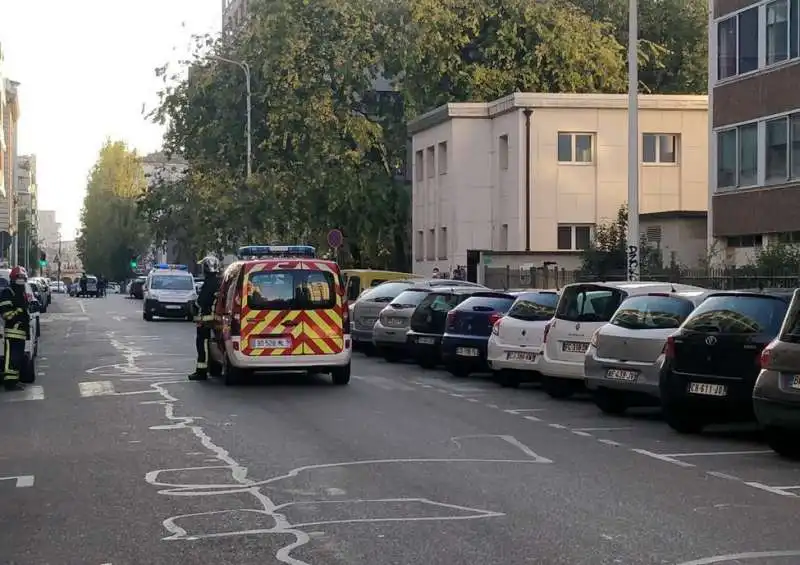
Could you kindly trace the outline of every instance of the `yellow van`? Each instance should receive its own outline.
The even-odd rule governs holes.
[[[415,275],[401,272],[364,269],[348,269],[341,271],[344,277],[347,300],[352,303],[356,300],[363,291],[388,281],[396,280],[419,279],[421,280],[427,278],[420,275]]]

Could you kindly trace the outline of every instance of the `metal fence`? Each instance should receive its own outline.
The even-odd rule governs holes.
[[[766,288],[800,288],[800,271],[795,270],[762,272],[752,269],[701,269],[691,270],[681,269],[647,273],[642,273],[641,277],[642,281],[660,281],[694,285],[710,289],[731,290]],[[484,273],[484,283],[487,287],[497,289],[522,289],[526,288],[553,289],[577,282],[622,281],[626,280],[626,274],[622,272],[611,272],[601,276],[579,270],[553,269],[542,267],[522,270],[508,266],[500,268],[486,267]]]

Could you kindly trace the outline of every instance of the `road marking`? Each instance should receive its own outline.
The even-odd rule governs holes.
[[[593,428],[575,428],[574,431],[589,432],[594,432],[615,431],[623,431],[632,430],[632,427],[597,427]]]
[[[663,456],[672,458],[679,457],[715,456],[745,455],[766,454],[775,453],[771,450],[752,450],[750,451],[731,451],[709,452],[683,453],[663,454]]]
[[[549,426],[549,427],[557,429],[567,429],[567,426],[559,424],[553,423],[547,425]]]
[[[479,402],[479,400],[472,398],[468,398],[467,401],[470,402],[475,403]]]
[[[659,454],[655,453],[642,449],[632,449],[631,451],[665,462],[667,462],[681,467],[690,468],[696,466],[692,464],[677,460],[668,455]]]
[[[45,399],[44,390],[43,386],[33,385],[27,385],[24,391],[5,393],[10,397],[2,399],[7,402],[17,402],[33,400],[41,400]]]
[[[576,430],[572,430],[572,432],[575,436],[576,435],[584,437],[592,437],[592,434],[588,433],[588,432]]]
[[[532,416],[524,416],[524,419],[535,422],[540,422],[543,421],[539,418]]]
[[[547,409],[541,408],[533,408],[531,409],[508,409],[502,410],[506,413],[513,415],[518,415],[523,412],[537,412],[544,411]]]
[[[82,382],[78,384],[81,397],[89,397],[113,395],[115,394],[114,384],[110,381],[93,381],[91,382]]]
[[[706,473],[711,476],[728,480],[738,481],[742,481],[738,477],[728,474],[716,471],[707,471]]]
[[[500,408],[495,404],[487,404],[487,407],[495,409],[496,409]]]
[[[800,550],[791,550],[787,551],[779,551],[751,552],[735,554],[722,555],[706,558],[681,563],[677,565],[713,565],[721,563],[732,562],[744,560],[783,557],[795,557],[800,556]]]
[[[746,485],[775,494],[788,497],[796,497],[799,496],[795,494],[782,489],[782,487],[773,487],[756,482],[745,482]]]
[[[83,314],[87,314],[87,311],[83,301],[79,301],[78,303],[81,310]]]
[[[23,488],[32,487],[34,484],[34,475],[26,475],[24,476],[20,476],[0,477],[0,481],[5,480],[15,480],[15,484],[16,488]]]
[[[604,444],[617,447],[621,447],[623,444],[619,442],[607,439],[598,439],[597,441]]]

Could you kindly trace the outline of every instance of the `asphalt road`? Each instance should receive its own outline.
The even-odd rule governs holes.
[[[325,377],[266,377],[246,386],[228,389],[218,382],[190,383],[184,376],[193,369],[193,325],[185,322],[143,322],[140,302],[113,295],[105,299],[73,299],[58,295],[44,322],[37,383],[24,392],[0,393],[0,565],[162,564],[477,565],[731,564],[784,565],[800,563],[800,466],[774,457],[751,429],[717,429],[698,437],[679,437],[648,411],[629,417],[604,417],[587,400],[553,401],[534,387],[507,391],[480,377],[462,379],[404,364],[392,365],[358,355],[353,362],[354,379],[349,387],[333,387]]]

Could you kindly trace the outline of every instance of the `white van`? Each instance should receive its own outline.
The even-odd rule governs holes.
[[[543,350],[539,369],[543,376],[542,383],[544,389],[552,398],[567,398],[584,387],[584,358],[593,334],[610,320],[623,300],[630,296],[653,293],[665,293],[705,290],[694,286],[661,282],[598,282],[594,283],[574,283],[563,288],[554,316],[545,329]]]

